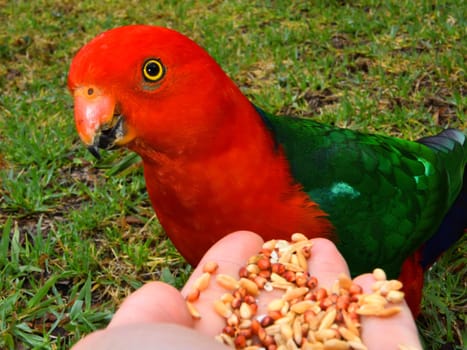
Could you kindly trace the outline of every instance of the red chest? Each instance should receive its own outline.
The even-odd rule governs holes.
[[[167,160],[157,163],[145,162],[145,176],[147,187],[153,206],[164,229],[176,247],[190,264],[196,264],[205,252],[218,240],[229,233],[238,230],[250,230],[262,235],[265,239],[280,238],[288,238],[292,232],[302,232],[312,236],[327,237],[331,231],[331,227],[324,214],[291,180],[286,166],[279,159],[263,164],[231,152],[220,157],[200,161],[184,162]]]

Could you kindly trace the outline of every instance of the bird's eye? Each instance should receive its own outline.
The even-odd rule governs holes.
[[[155,82],[159,80],[163,77],[165,73],[165,69],[161,62],[159,60],[155,59],[149,59],[144,63],[143,68],[143,75],[144,79],[148,82]]]

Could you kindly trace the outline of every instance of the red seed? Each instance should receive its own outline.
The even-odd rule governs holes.
[[[256,263],[260,270],[269,270],[271,268],[271,264],[269,259],[265,257],[263,257]]]
[[[253,334],[258,335],[258,332],[261,327],[261,326],[260,322],[256,319],[253,319],[251,325],[251,329],[253,333]]]
[[[273,272],[277,274],[282,275],[286,270],[284,265],[280,263],[273,263],[271,266],[272,273]]]
[[[306,285],[310,290],[314,289],[318,285],[318,281],[316,277],[312,276],[310,277],[309,277],[306,283]]]
[[[362,287],[357,284],[353,283],[352,284],[349,289],[349,291],[350,295],[354,295],[361,294],[363,292]]]
[[[229,325],[228,325],[223,328],[222,332],[232,337],[235,335],[235,328]]]
[[[242,301],[245,296],[246,296],[246,292],[245,288],[239,287],[241,288],[236,289],[233,294],[235,298],[242,299]]]
[[[246,345],[246,339],[244,335],[239,335],[235,337],[234,343],[237,349],[238,348],[244,348]]]
[[[274,319],[270,316],[265,316],[261,321],[261,323],[260,323],[263,328],[267,327],[273,324],[274,323]]]
[[[302,253],[306,259],[310,258],[311,254],[311,247],[309,246],[304,246],[302,249]]]
[[[267,283],[267,279],[261,276],[257,276],[254,278],[254,282],[257,284],[258,288],[263,289],[265,284]]]
[[[262,342],[265,347],[269,350],[275,350],[277,349],[277,345],[276,344],[273,336],[271,335],[267,335],[264,341]]]
[[[316,317],[316,313],[315,312],[311,310],[308,310],[304,312],[303,316],[306,323],[309,323],[313,322]]]
[[[239,309],[242,303],[242,299],[238,298],[235,298],[231,301],[231,305],[232,309]]]
[[[301,275],[296,274],[295,284],[299,287],[301,287],[306,286],[308,279],[305,275],[301,274]]]
[[[360,316],[356,313],[349,313],[349,316],[354,323],[359,324],[360,320]]]
[[[272,252],[270,249],[263,248],[259,251],[259,255],[263,255],[264,257],[269,258]]]
[[[295,282],[296,277],[296,273],[292,271],[285,271],[282,275],[287,281],[292,283]]]
[[[282,313],[279,311],[270,311],[269,313],[268,311],[268,316],[272,318],[274,321],[278,319],[283,317]]]
[[[249,275],[249,273],[245,266],[244,266],[240,268],[238,273],[240,278],[247,278]]]
[[[338,323],[344,323],[345,321],[341,310],[338,310],[336,314],[335,322]]]
[[[257,314],[256,313],[258,309],[258,305],[255,303],[249,304],[250,306],[250,308],[253,314]]]
[[[331,306],[335,304],[330,297],[327,297],[322,300],[321,300],[320,304],[320,308],[324,310],[325,310]]]
[[[248,304],[255,304],[256,302],[256,300],[254,296],[250,295],[246,295],[244,299],[244,303],[245,302]]]
[[[311,300],[321,301],[325,298],[327,297],[327,290],[323,288],[320,288],[314,292],[314,298]]]
[[[253,335],[253,333],[251,329],[252,328],[246,328],[244,329],[240,329],[238,332],[239,335],[243,335],[246,339],[250,339]]]
[[[347,309],[350,303],[350,299],[349,295],[341,295],[337,298],[336,305],[337,309]]]
[[[258,276],[266,279],[269,279],[271,275],[271,271],[267,270],[261,270],[258,274]]]

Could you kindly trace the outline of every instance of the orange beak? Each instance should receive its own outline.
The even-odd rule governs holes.
[[[97,158],[101,158],[97,148],[110,149],[127,142],[125,135],[123,116],[119,113],[116,102],[112,95],[106,94],[98,88],[89,86],[77,87],[73,92],[74,100],[74,111],[76,128],[82,141],[88,146],[88,150]]]

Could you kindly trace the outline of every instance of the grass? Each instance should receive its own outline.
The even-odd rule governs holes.
[[[413,139],[437,132],[446,127],[465,129],[467,124],[465,10],[461,1],[363,1],[347,2],[271,1],[267,2],[235,1],[165,1],[113,2],[39,0],[35,1],[0,1],[0,71],[0,274],[0,349],[67,348],[85,334],[106,325],[122,298],[149,280],[159,279],[180,287],[191,271],[164,235],[149,203],[140,167],[121,165],[127,171],[115,174],[116,165],[129,154],[122,150],[106,154],[97,164],[82,146],[74,129],[71,99],[66,90],[66,80],[69,64],[77,49],[101,31],[124,24],[143,23],[167,26],[185,33],[206,48],[253,101],[271,112],[309,116],[326,123]],[[418,321],[421,335],[430,349],[463,349],[466,345],[466,303],[467,243],[465,238],[451,248],[426,276],[422,316]]]

